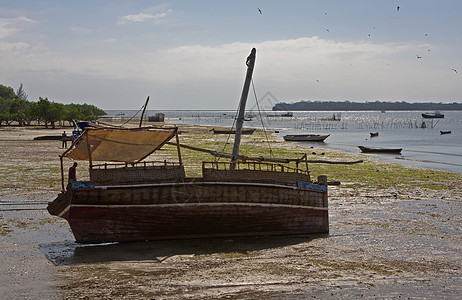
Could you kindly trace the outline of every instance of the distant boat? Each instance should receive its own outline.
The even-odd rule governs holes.
[[[376,137],[380,134],[377,132],[371,132],[370,135],[370,137]]]
[[[433,113],[422,113],[422,117],[427,119],[436,118],[444,118],[444,114],[443,114],[438,111],[437,111]]]
[[[362,146],[358,146],[359,149],[364,153],[394,153],[396,154],[401,153],[402,149],[403,148],[374,148]]]
[[[323,142],[326,138],[330,136],[329,134],[325,135],[321,134],[301,134],[297,135],[286,135],[283,137],[285,141],[306,141],[319,142]]]
[[[293,112],[284,112],[286,113],[278,114],[267,114],[266,117],[293,117]]]
[[[237,132],[234,130],[215,130],[213,127],[212,132],[213,130],[214,134],[234,134]],[[255,129],[243,129],[241,134],[246,135],[250,135],[254,133]]]
[[[441,135],[446,134],[451,134],[451,131],[440,131],[440,133]]]

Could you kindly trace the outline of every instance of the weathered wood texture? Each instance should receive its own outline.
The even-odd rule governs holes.
[[[293,172],[277,172],[261,170],[223,170],[211,169],[203,168],[203,174],[204,180],[225,181],[240,181],[251,182],[274,183],[296,185],[296,181],[301,181],[310,182],[310,176],[306,174],[297,173]]]
[[[119,242],[166,239],[241,236],[328,233],[328,210],[318,210],[309,208],[260,206],[250,205],[205,205],[179,205],[167,207],[158,206],[142,207],[76,207],[71,210],[68,220],[77,241],[85,243],[120,241]]]
[[[188,183],[178,183],[149,185],[134,187],[117,187],[82,189],[75,189],[72,204],[115,205],[142,205],[165,204],[188,203],[253,203],[287,205],[309,206],[318,207],[327,207],[327,192],[297,189],[294,187],[287,187],[261,184],[257,184],[209,182],[192,182]]]
[[[114,168],[90,168],[90,181],[96,184],[114,184],[143,183],[148,183],[159,182],[169,180],[173,180],[175,181],[180,180],[185,177],[184,167],[179,165],[162,165],[158,166],[145,166],[129,167],[131,166]]]

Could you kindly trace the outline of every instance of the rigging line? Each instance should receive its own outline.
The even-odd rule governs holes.
[[[144,108],[146,104],[144,104],[131,118],[120,126],[121,127],[122,127],[131,121],[143,108],[144,110]]]
[[[262,128],[265,135],[266,140],[269,150],[270,157],[274,157],[273,154],[271,146],[264,123],[259,105],[256,93],[256,90],[254,86],[253,77],[251,81],[252,85],[252,88],[256,102],[256,104],[259,114],[260,119],[262,124]]]
[[[236,120],[238,115],[239,108],[238,108],[235,113],[233,123],[230,130],[231,130],[232,132],[235,127]],[[226,142],[225,142],[221,152],[225,152],[226,147],[228,144],[229,140],[231,136],[231,134],[230,132],[227,136]],[[216,157],[215,160],[215,161],[219,161],[220,159],[220,157]]]

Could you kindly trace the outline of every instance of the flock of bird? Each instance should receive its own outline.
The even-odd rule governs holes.
[[[259,8],[257,8],[258,11],[261,16],[263,14],[261,9]],[[457,75],[458,73],[457,69],[453,68],[452,71],[454,71]],[[396,9],[398,13],[400,10],[400,6],[397,6]],[[417,59],[421,59],[422,57],[417,54]],[[330,30],[326,28],[326,31],[329,32],[330,32]],[[427,32],[426,34],[425,32],[425,36],[428,36]],[[323,13],[326,15],[327,15],[327,12]],[[370,36],[371,36],[371,34],[367,35]],[[373,27],[374,29],[376,28],[374,27]],[[319,80],[316,81],[319,82]],[[429,51],[431,50],[426,50]]]

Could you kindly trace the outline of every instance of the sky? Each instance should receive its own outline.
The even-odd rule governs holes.
[[[97,1],[19,0],[0,0],[0,84],[17,89],[22,83],[29,101],[36,101],[41,97],[59,103],[88,103],[104,109],[139,109],[150,95],[149,109],[162,110],[178,109],[209,110],[236,109],[240,98],[246,70],[245,61],[252,48],[258,49],[253,77],[254,89],[249,94],[249,107],[258,99],[265,109],[264,102],[337,101],[365,102],[370,101],[445,102],[462,102],[462,0],[333,0],[275,1],[269,0],[197,1],[143,1],[101,0]]]

